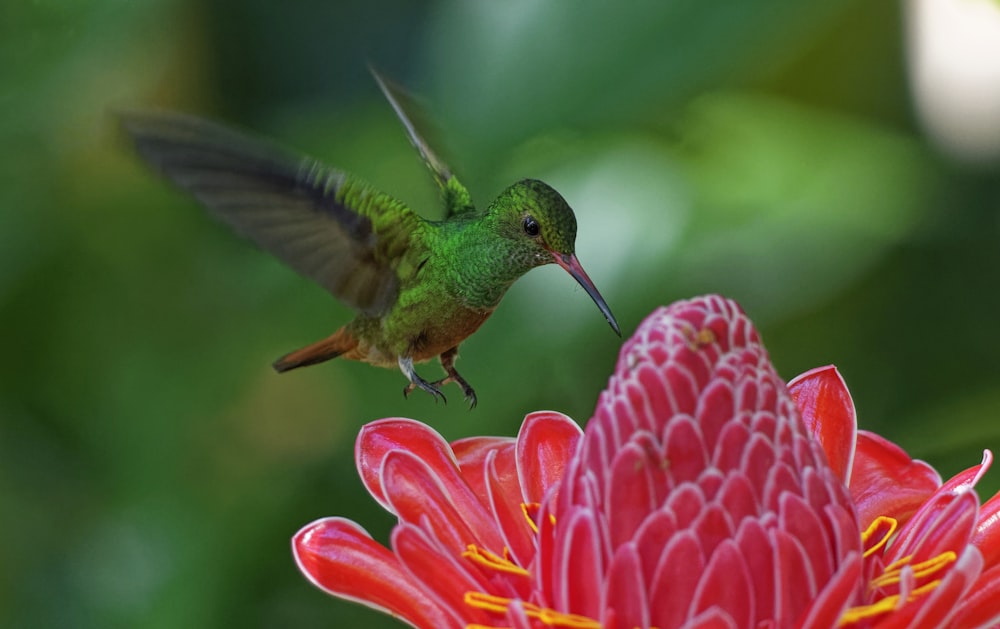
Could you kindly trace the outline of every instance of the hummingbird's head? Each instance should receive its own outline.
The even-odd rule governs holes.
[[[524,179],[508,187],[492,205],[490,211],[499,222],[499,232],[517,243],[518,257],[524,256],[526,264],[521,273],[534,266],[556,263],[568,272],[585,290],[598,306],[615,332],[620,335],[619,327],[605,301],[583,269],[575,254],[575,243],[577,228],[575,214],[563,197],[550,186],[538,180]]]
[[[531,256],[531,267],[555,262],[557,256],[570,256],[574,255],[577,224],[573,211],[563,197],[550,186],[538,180],[524,179],[508,187],[495,202],[490,211],[497,213],[504,235],[524,245],[524,251]]]

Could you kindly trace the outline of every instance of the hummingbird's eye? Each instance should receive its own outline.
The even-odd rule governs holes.
[[[531,237],[535,237],[539,234],[540,228],[538,222],[534,218],[529,215],[524,218],[523,223],[523,228],[526,234]]]

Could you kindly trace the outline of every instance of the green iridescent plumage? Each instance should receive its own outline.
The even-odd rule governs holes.
[[[132,112],[121,114],[122,124],[132,138],[139,154],[175,183],[197,197],[213,215],[358,311],[356,318],[327,338],[284,356],[274,363],[279,372],[341,356],[381,366],[399,366],[410,382],[404,393],[418,387],[442,399],[440,385],[456,381],[472,405],[476,402],[475,392],[453,367],[459,345],[489,317],[510,285],[532,267],[555,262],[567,270],[589,292],[617,334],[617,322],[575,257],[576,218],[568,205],[554,189],[537,180],[523,180],[510,186],[482,213],[476,210],[466,189],[421,138],[405,109],[402,93],[372,72],[440,188],[447,216],[441,221],[425,220],[399,201],[377,190],[357,177],[193,116],[163,112]],[[448,376],[432,384],[424,380],[413,370],[413,363],[439,357]]]

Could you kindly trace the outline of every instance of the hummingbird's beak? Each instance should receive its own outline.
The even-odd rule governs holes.
[[[592,299],[601,311],[612,328],[619,337],[621,336],[620,330],[616,320],[607,304],[592,281],[586,273],[580,263],[575,254],[563,254],[552,252],[556,263],[567,271],[584,289]]]

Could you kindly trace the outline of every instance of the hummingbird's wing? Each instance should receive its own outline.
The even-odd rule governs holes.
[[[468,190],[458,180],[444,161],[440,159],[420,134],[414,120],[419,118],[415,113],[420,110],[413,102],[413,98],[397,85],[383,77],[372,65],[369,69],[385,97],[389,102],[404,128],[411,143],[418,152],[431,173],[441,192],[446,212],[446,219],[457,215],[476,212]]]
[[[396,272],[412,238],[427,223],[400,202],[345,173],[325,166],[310,158],[296,155],[209,121],[182,114],[163,112],[126,112],[119,115],[124,128],[131,136],[140,155],[167,177],[201,201],[213,215],[308,278],[314,280],[346,304],[373,317],[386,312],[397,301],[400,279]]]

